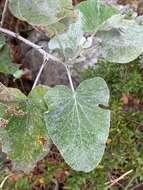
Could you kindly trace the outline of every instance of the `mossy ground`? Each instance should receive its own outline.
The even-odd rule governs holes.
[[[69,190],[108,190],[106,189],[115,190],[126,190],[130,187],[143,181],[143,70],[140,65],[138,59],[132,63],[123,65],[122,64],[98,63],[94,68],[90,68],[81,73],[81,80],[83,80],[94,77],[99,76],[105,79],[107,83],[110,90],[111,97],[110,98],[111,120],[111,124],[110,133],[105,153],[101,163],[95,170],[87,174],[79,172],[71,171],[68,173],[70,174],[65,180],[62,188]],[[41,179],[41,183],[48,183],[52,179],[55,168],[56,169],[61,166],[56,166],[48,165],[47,170],[43,175]],[[8,189],[15,190],[29,190],[31,189],[26,178],[22,178],[22,179]],[[108,187],[111,185],[106,183],[119,177],[130,170],[134,170],[130,174],[125,177],[114,186],[112,187]]]

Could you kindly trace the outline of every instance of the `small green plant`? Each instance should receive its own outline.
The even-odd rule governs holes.
[[[109,90],[104,78],[97,77],[83,81],[75,90],[71,75],[71,68],[80,62],[91,60],[103,59],[110,62],[123,63],[127,63],[137,58],[143,51],[143,26],[137,22],[134,18],[128,18],[124,15],[119,14],[116,8],[96,0],[88,0],[79,4],[78,6],[74,8],[71,0],[54,1],[48,0],[40,1],[26,0],[28,1],[18,0],[9,0],[9,7],[13,14],[21,20],[25,20],[32,25],[45,27],[47,33],[54,28],[55,34],[51,39],[48,46],[52,50],[60,51],[62,55],[60,58],[50,54],[37,45],[6,29],[0,28],[0,31],[16,38],[33,47],[43,55],[43,62],[34,84],[31,92],[27,97],[18,90],[12,88],[8,88],[1,84],[0,89],[0,140],[2,145],[3,151],[7,153],[9,157],[13,162],[16,169],[26,171],[26,172],[32,169],[37,161],[44,157],[47,152],[50,148],[50,139],[56,145],[64,159],[74,170],[88,172],[92,171],[99,163],[104,153],[105,145],[109,134],[110,120],[110,110],[108,109],[109,95]],[[36,86],[39,78],[45,65],[48,64],[50,59],[65,66],[69,80],[70,88],[60,85],[53,88],[49,88],[45,86]],[[90,33],[90,37],[87,38],[83,35],[87,32]],[[63,33],[63,28],[67,30]],[[4,42],[2,41],[2,47]]]

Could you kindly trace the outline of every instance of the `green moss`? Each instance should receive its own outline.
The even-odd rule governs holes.
[[[23,190],[30,190],[28,182],[28,179],[25,177],[21,178],[20,180],[18,180],[13,189],[14,190],[18,190],[16,189]]]
[[[141,88],[143,83],[143,70],[140,66],[137,60],[135,62],[127,64],[122,64],[108,63],[104,63],[102,62],[97,64],[94,68],[90,68],[81,73],[81,80],[86,80],[84,79],[91,78],[97,76],[104,78],[108,85],[110,89],[111,95],[111,99],[113,95],[114,96],[120,97],[123,93],[128,94],[134,94],[142,97],[143,92],[143,88]]]

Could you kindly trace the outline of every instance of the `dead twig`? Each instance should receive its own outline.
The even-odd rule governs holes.
[[[2,14],[1,22],[1,26],[3,26],[4,20],[5,20],[6,12],[8,8],[8,0],[5,0],[4,8]]]
[[[129,170],[129,171],[125,173],[118,178],[112,181],[111,184],[107,187],[110,188],[116,184],[121,180],[123,179],[128,175],[133,172],[133,170]],[[106,185],[110,183],[111,182],[107,182]]]
[[[8,175],[8,177],[7,175],[1,183],[0,186],[0,190],[2,190],[4,186],[4,185],[11,175]]]

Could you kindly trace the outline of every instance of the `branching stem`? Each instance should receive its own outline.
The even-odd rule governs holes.
[[[39,71],[32,88],[33,89],[36,85],[41,75],[43,70],[49,59],[50,59],[58,63],[64,64],[64,65],[66,69],[70,85],[73,93],[75,94],[75,91],[73,83],[71,76],[70,70],[67,65],[68,64],[63,63],[60,59],[56,57],[51,54],[47,53],[41,46],[37,45],[30,41],[24,38],[18,34],[11,31],[7,29],[0,27],[0,32],[1,32],[8,35],[13,37],[21,41],[31,47],[35,49],[43,55],[44,60],[42,65],[41,66]]]
[[[73,93],[74,95],[75,93],[75,91],[73,83],[71,76],[70,70],[67,64],[64,64],[66,69],[69,81],[71,89]]]
[[[61,63],[63,62],[58,58],[46,52],[42,47],[37,45],[30,41],[24,38],[18,34],[11,31],[7,29],[0,27],[0,32],[1,32],[8,35],[13,37],[21,41],[31,47],[35,49],[43,55],[43,60],[44,58],[43,64],[41,66],[37,76],[34,82],[32,89],[36,86],[44,68],[48,61],[50,59],[56,62]]]
[[[59,63],[62,63],[62,61],[58,58],[46,52],[41,46],[37,45],[30,41],[24,38],[18,34],[11,31],[7,29],[0,27],[0,32],[4,33],[8,35],[18,39],[19,40],[23,42],[29,46],[35,49],[40,52],[44,57],[46,53],[46,55],[47,57],[52,60]]]

